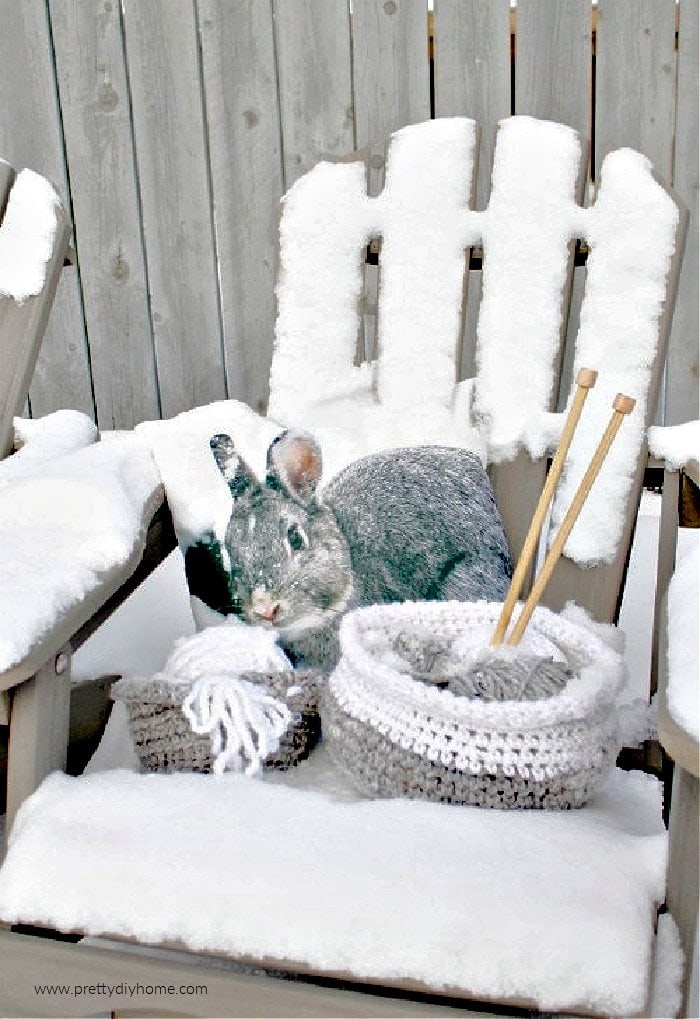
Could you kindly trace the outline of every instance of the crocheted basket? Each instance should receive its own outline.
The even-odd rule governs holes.
[[[112,686],[111,697],[126,704],[130,731],[142,767],[149,772],[209,772],[213,770],[211,736],[193,732],[181,707],[191,688],[191,684],[172,683],[157,675],[150,678],[123,678]],[[279,749],[264,760],[264,768],[285,770],[297,764],[308,756],[320,737],[321,726],[318,708],[318,673],[311,670],[249,672],[241,675],[240,679],[263,686],[268,693],[282,701],[292,711],[292,721],[280,739]]]
[[[501,603],[423,602],[373,606],[346,614],[340,629],[341,660],[325,686],[321,706],[324,738],[336,763],[364,793],[381,797],[409,797],[501,808],[569,808],[584,805],[614,763],[619,748],[615,697],[623,678],[622,658],[589,629],[572,623],[544,608],[537,608],[530,625],[557,647],[574,675],[559,693],[537,700],[481,700],[429,685],[391,664],[397,635],[409,631],[414,639],[434,646],[436,638],[459,655],[460,640],[472,627],[490,634],[500,613]]]

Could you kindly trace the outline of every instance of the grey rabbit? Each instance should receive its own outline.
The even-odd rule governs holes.
[[[233,506],[223,546],[209,532],[187,550],[185,560],[189,591],[221,614],[234,614],[253,624],[272,627],[279,631],[279,643],[295,663],[328,668],[337,658],[337,628],[343,612],[358,605],[409,600],[503,600],[513,568],[503,528],[486,473],[477,455],[463,449],[429,446],[393,450],[369,455],[349,465],[318,494],[322,465],[321,449],[310,434],[290,429],[275,439],[268,449],[266,482],[260,482],[236,451],[229,435],[215,435],[210,441],[212,452],[232,494]]]

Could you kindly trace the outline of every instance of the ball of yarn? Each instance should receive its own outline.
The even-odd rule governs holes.
[[[465,672],[450,679],[447,688],[456,695],[491,701],[522,700],[538,700],[553,696],[560,692],[573,675],[566,663],[561,661],[506,646],[483,650],[472,662]]]

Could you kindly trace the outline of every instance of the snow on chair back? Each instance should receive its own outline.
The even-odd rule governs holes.
[[[367,197],[363,164],[320,164],[298,181],[286,197],[281,225],[281,274],[269,413],[283,422],[313,427],[339,423],[331,408],[339,400],[349,427],[362,434],[367,447],[423,441],[473,445],[473,428],[483,437],[493,469],[495,490],[516,555],[544,477],[544,456],[560,423],[555,415],[573,241],[584,237],[592,250],[574,363],[599,370],[599,381],[586,413],[587,422],[573,446],[553,515],[558,519],[587,464],[616,392],[622,390],[638,400],[626,437],[612,453],[565,550],[569,558],[554,576],[547,598],[555,606],[572,596],[602,619],[614,618],[645,458],[644,429],[654,412],[675,290],[685,219],[644,158],[628,149],[613,153],[604,161],[597,204],[585,210],[576,203],[583,159],[581,140],[571,127],[515,116],[501,123],[495,147],[491,200],[484,213],[468,209],[476,156],[477,124],[461,117],[404,127],[391,138],[384,191],[376,198]],[[473,384],[456,383],[466,249],[480,241],[484,250],[483,291],[477,331],[477,377]],[[362,282],[360,263],[365,244],[382,235],[377,363],[354,366]]]
[[[0,459],[11,450],[12,418],[20,412],[24,404],[70,237],[70,226],[57,195],[48,181],[29,170],[22,171],[16,178],[10,165],[0,159],[0,358],[2,365],[0,376]]]

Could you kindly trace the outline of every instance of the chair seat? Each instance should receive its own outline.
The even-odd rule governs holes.
[[[0,919],[156,943],[181,943],[196,951],[265,961],[276,966],[485,999],[506,999],[545,1009],[570,1009],[616,1014],[642,1013],[647,997],[655,905],[663,898],[666,849],[658,782],[646,775],[615,771],[589,806],[573,812],[508,812],[401,800],[361,801],[336,771],[322,747],[294,772],[260,781],[239,776],[143,775],[118,770],[73,779],[57,773],[49,777],[18,813],[0,880]]]

